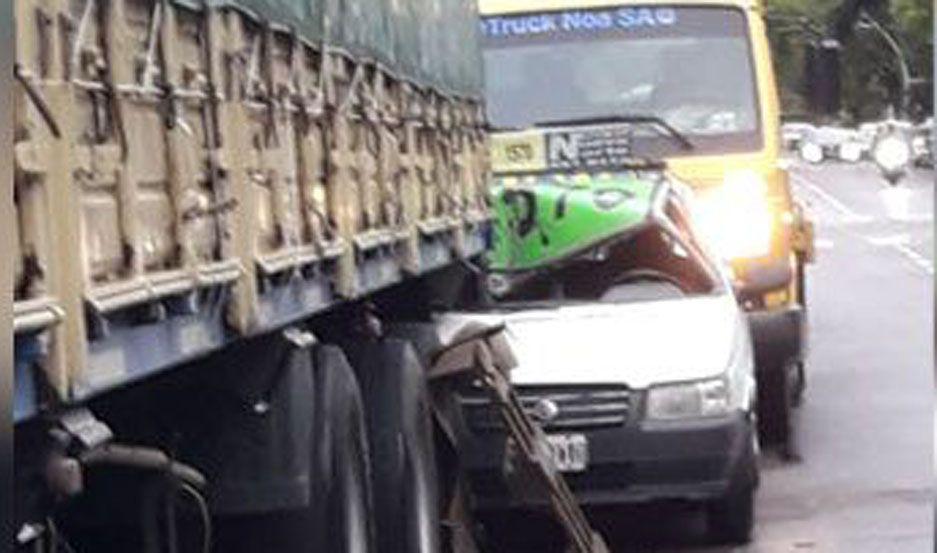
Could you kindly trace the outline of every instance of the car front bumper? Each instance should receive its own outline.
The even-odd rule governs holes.
[[[752,422],[747,414],[739,413],[725,418],[653,424],[631,421],[617,427],[588,430],[563,430],[563,433],[581,433],[587,438],[589,446],[589,465],[585,472],[563,475],[582,505],[597,506],[673,500],[704,501],[722,497],[738,479],[757,479],[754,458]],[[463,442],[466,452],[466,465],[470,474],[470,485],[481,510],[497,510],[536,506],[512,496],[504,472],[505,437],[501,433],[487,432],[467,436]]]

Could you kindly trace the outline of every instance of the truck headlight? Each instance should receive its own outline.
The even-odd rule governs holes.
[[[731,392],[724,378],[694,382],[656,386],[649,389],[647,398],[646,419],[658,421],[676,420],[723,416],[729,414],[732,409]]]
[[[773,227],[773,214],[767,199],[767,185],[764,179],[753,171],[736,171],[727,173],[722,185],[700,197],[697,203],[696,219],[701,231],[715,252],[727,260],[731,260],[765,256],[770,253]]]

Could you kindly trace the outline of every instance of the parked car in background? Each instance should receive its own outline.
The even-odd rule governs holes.
[[[804,135],[815,128],[811,123],[793,121],[782,124],[782,141],[784,149],[790,151],[798,151],[803,141]]]
[[[933,117],[930,117],[915,127],[913,132],[911,145],[914,165],[920,167],[934,167],[934,122]]]
[[[876,122],[866,122],[859,125],[857,131],[857,138],[862,147],[865,157],[870,157],[872,148],[879,131],[880,123]]]
[[[801,159],[813,163],[819,163],[828,159],[834,159],[854,163],[862,159],[868,151],[868,146],[857,130],[835,126],[824,126],[806,130],[801,140],[799,151]]]

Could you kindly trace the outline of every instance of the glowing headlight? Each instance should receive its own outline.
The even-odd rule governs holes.
[[[860,144],[853,142],[846,142],[840,145],[838,153],[841,160],[846,162],[855,163],[861,160],[862,156],[862,148]]]
[[[649,389],[647,400],[646,419],[651,420],[674,420],[723,416],[729,414],[733,408],[729,388],[723,378],[710,380],[653,387]]]
[[[727,172],[723,185],[700,197],[696,203],[695,217],[701,232],[715,252],[728,260],[766,256],[770,252],[773,226],[773,215],[766,197],[766,184],[763,178],[751,171]]]
[[[822,162],[824,158],[823,148],[816,144],[809,142],[805,142],[800,149],[801,158],[805,161],[815,164]]]
[[[911,154],[907,141],[895,135],[891,135],[881,139],[875,147],[874,156],[876,163],[886,172],[898,172],[903,170],[910,160]]]

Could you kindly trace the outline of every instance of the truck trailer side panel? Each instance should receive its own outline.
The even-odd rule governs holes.
[[[293,0],[24,0],[16,2],[15,219],[3,223],[15,237],[15,319],[19,418],[35,413],[36,391],[47,384],[55,399],[68,404],[212,352],[239,338],[274,330],[341,302],[362,296],[483,250],[487,220],[484,122],[473,3],[458,0],[410,2],[401,7],[375,0],[301,2]]]

